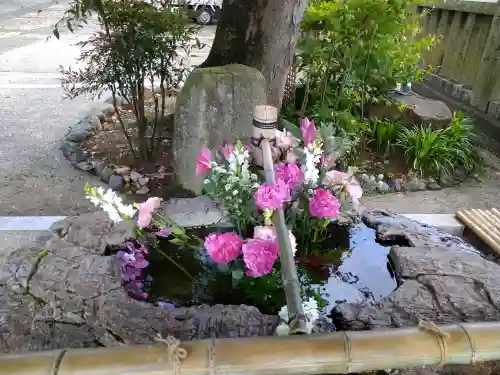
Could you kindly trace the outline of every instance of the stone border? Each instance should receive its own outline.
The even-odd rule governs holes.
[[[189,226],[199,218],[199,213],[200,209],[204,214],[209,225],[226,226],[231,225],[227,221],[223,213],[216,207],[215,203],[209,201],[207,197],[197,197],[195,198],[174,198],[164,203],[163,208],[163,213],[178,223],[183,226]],[[24,217],[0,217],[0,232],[5,231],[46,231],[50,230],[53,224],[67,218],[64,216],[26,216]],[[441,230],[457,236],[462,236],[464,229],[464,225],[456,218],[454,214],[402,214],[400,215],[421,223],[437,227]],[[196,205],[196,212],[191,208]]]
[[[138,190],[133,193],[140,195],[147,195],[149,192],[148,184],[149,178],[140,174],[127,166],[120,166],[116,167],[111,164],[100,161],[92,161],[86,151],[80,145],[91,136],[94,131],[101,130],[106,119],[111,117],[116,113],[112,104],[114,98],[110,97],[100,104],[92,108],[87,115],[72,125],[64,137],[60,150],[73,166],[83,171],[89,172],[98,177],[112,189],[118,191],[122,191],[126,184],[131,181],[137,185]],[[117,105],[120,106],[127,104],[123,98],[117,97]]]

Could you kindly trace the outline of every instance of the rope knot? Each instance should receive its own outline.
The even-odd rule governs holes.
[[[420,318],[418,324],[419,328],[425,331],[433,334],[436,338],[440,347],[441,351],[441,358],[438,366],[442,366],[446,363],[447,357],[447,353],[448,349],[446,340],[450,338],[450,334],[442,330],[434,323],[424,318]]]
[[[168,354],[169,361],[173,367],[175,375],[180,375],[180,367],[184,359],[186,359],[188,354],[186,349],[180,347],[181,341],[172,336],[167,336],[166,340],[158,332],[157,338],[156,336],[155,341],[166,345]]]

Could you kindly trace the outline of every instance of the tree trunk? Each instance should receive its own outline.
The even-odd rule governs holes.
[[[293,61],[300,22],[307,6],[308,0],[223,0],[222,10],[212,48],[207,58],[201,67],[210,67],[236,63],[256,68],[264,75],[268,84],[268,103],[280,108],[283,96],[286,79]]]

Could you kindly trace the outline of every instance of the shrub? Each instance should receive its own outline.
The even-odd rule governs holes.
[[[480,166],[482,161],[479,150],[480,145],[471,120],[464,117],[461,112],[455,112],[453,118],[449,127],[442,129],[433,129],[431,125],[425,126],[414,126],[413,128],[403,129],[399,138],[398,144],[403,150],[408,161],[412,165],[413,169],[422,175],[428,175],[441,176],[442,174],[453,175],[458,168],[462,169],[469,174],[474,171]]]
[[[320,120],[331,111],[348,111],[362,117],[365,103],[378,102],[387,90],[395,87],[396,82],[412,82],[421,80],[427,72],[420,67],[421,52],[433,45],[434,37],[418,37],[421,15],[414,13],[419,0],[329,0],[311,3],[302,21],[303,36],[299,39],[298,66],[304,77],[306,88],[301,115],[305,115],[306,107],[311,106]]]
[[[189,69],[188,57],[192,48],[200,45],[196,37],[199,27],[186,23],[183,11],[171,6],[159,7],[145,3],[136,3],[132,5],[127,0],[75,0],[70,10],[66,13],[65,20],[70,29],[73,30],[95,12],[101,29],[88,40],[78,44],[83,50],[78,61],[84,64],[83,69],[76,70],[60,68],[63,74],[62,84],[67,96],[71,98],[84,94],[102,95],[106,90],[112,93],[116,114],[129,144],[132,154],[139,159],[146,160],[150,158],[158,147],[161,139],[159,135],[166,123],[166,99],[172,90],[183,80]],[[137,138],[132,140],[118,111],[117,96],[122,97],[132,108],[137,128]],[[154,111],[152,117],[146,111],[145,94],[147,89],[160,92],[154,97]]]

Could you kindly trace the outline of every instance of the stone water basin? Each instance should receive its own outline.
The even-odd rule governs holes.
[[[279,270],[262,278],[253,278],[247,277],[234,284],[231,275],[211,261],[204,249],[195,250],[176,247],[166,240],[162,240],[158,249],[149,249],[148,259],[149,263],[142,276],[141,293],[131,293],[131,296],[168,308],[194,306],[208,304],[238,305],[242,304],[256,306],[263,314],[276,314],[286,303]],[[333,240],[322,254],[312,254],[307,257],[297,257],[297,268],[301,284],[309,296],[315,295],[321,298],[323,315],[328,316],[334,306],[343,303],[375,302],[387,296],[396,289],[397,284],[392,265],[387,256],[390,248],[377,242],[376,231],[361,223],[352,228],[336,227],[333,231]],[[194,230],[202,239],[207,230]],[[176,263],[166,258],[165,254]]]

